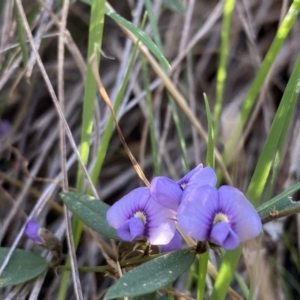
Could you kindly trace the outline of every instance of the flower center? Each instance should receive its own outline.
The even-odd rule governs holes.
[[[219,222],[224,222],[229,223],[228,217],[225,214],[221,213],[217,213],[214,218],[213,223],[213,225],[217,224]]]
[[[140,218],[143,224],[145,225],[147,220],[145,219],[147,219],[145,214],[141,211],[137,211],[134,215],[134,217]]]

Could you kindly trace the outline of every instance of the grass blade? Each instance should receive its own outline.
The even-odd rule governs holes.
[[[88,62],[87,66],[84,93],[83,111],[81,131],[80,154],[83,163],[86,165],[89,157],[90,141],[90,137],[92,132],[93,124],[94,104],[96,96],[97,85],[92,72],[91,66]],[[91,7],[91,16],[89,30],[88,53],[87,61],[95,51],[98,58],[97,61],[100,61],[100,51],[102,42],[102,38],[104,19],[104,14],[105,0],[94,0]],[[58,296],[58,299],[65,299],[67,290],[68,282],[70,276],[70,272],[64,272],[62,277],[61,284]],[[83,222],[75,218],[73,219],[74,235],[74,240],[75,248],[77,247],[81,234],[83,226]],[[84,188],[84,174],[82,170],[78,168],[76,187],[78,192],[82,192]],[[70,266],[70,259],[69,255],[65,266]]]
[[[286,138],[286,132],[283,132],[282,124],[290,124],[291,118],[291,111],[293,111],[297,100],[300,88],[300,55],[299,55],[281,101],[273,122],[258,162],[250,183],[247,193],[248,200],[249,198],[255,207],[258,203],[264,189],[267,179],[269,175],[273,158],[277,150],[280,140]],[[221,266],[218,277],[215,283],[213,292],[211,296],[212,300],[224,299],[229,285],[233,276],[242,250],[242,245],[239,248],[233,251],[229,251],[225,253]]]
[[[235,4],[235,0],[226,0],[224,5],[223,18],[222,30],[221,35],[221,40],[220,53],[219,64],[217,74],[216,98],[214,110],[214,131],[217,138],[218,134],[218,131],[220,115],[222,107],[224,91],[225,83],[227,75],[227,71],[226,69],[228,57],[229,48],[230,32],[232,15],[234,10]]]
[[[223,157],[226,164],[228,163],[234,148],[235,148],[239,139],[243,129],[248,119],[250,113],[254,105],[258,94],[281,48],[288,35],[292,28],[295,21],[300,10],[300,0],[295,0],[291,5],[285,17],[282,22],[274,39],[260,67],[247,95],[239,116],[238,124],[236,124],[235,129],[232,134],[231,137],[225,145],[225,149]]]

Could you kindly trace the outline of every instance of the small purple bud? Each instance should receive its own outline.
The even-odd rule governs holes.
[[[25,231],[24,231],[27,236],[28,237],[34,241],[34,242],[39,244],[43,244],[43,242],[39,235],[41,228],[39,224],[33,220],[31,220],[27,222],[25,226]]]

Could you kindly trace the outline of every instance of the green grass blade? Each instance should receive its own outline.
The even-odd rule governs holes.
[[[21,49],[22,56],[23,60],[23,64],[25,68],[27,66],[28,58],[28,52],[26,40],[26,36],[22,22],[20,18],[19,12],[16,8],[16,6],[14,6],[14,13],[16,21],[17,26],[17,30],[19,42]]]
[[[224,6],[222,27],[221,38],[220,54],[219,63],[217,74],[216,96],[216,100],[214,108],[214,131],[217,138],[218,134],[218,131],[220,115],[222,108],[223,99],[225,83],[227,75],[227,69],[226,71],[228,57],[229,47],[230,34],[232,15],[234,10],[235,4],[235,0],[226,0]]]
[[[160,36],[159,31],[153,9],[152,1],[148,0],[145,0],[145,5],[147,9],[149,21],[150,22],[151,30],[153,35],[154,41],[159,49],[162,50],[162,45]]]
[[[93,124],[94,107],[96,95],[97,87],[96,82],[94,78],[89,60],[92,55],[96,50],[97,61],[100,62],[100,51],[102,42],[102,38],[104,19],[104,14],[105,0],[92,1],[91,12],[91,17],[89,29],[88,55],[87,58],[88,61],[86,73],[86,77],[84,91],[84,97],[83,110],[81,131],[80,154],[82,160],[85,165],[88,160],[90,145],[90,137],[92,132]],[[83,190],[83,182],[84,176],[83,171],[79,169],[77,178],[77,182],[76,186],[79,192]]]
[[[211,113],[209,104],[208,99],[206,94],[204,92],[204,98],[206,111],[208,127],[208,143],[207,148],[206,165],[212,167],[213,169],[215,165],[214,148],[214,140],[215,134],[214,136],[214,131]]]
[[[248,197],[255,207],[257,206],[270,172],[272,160],[279,146],[279,142],[284,143],[287,132],[298,97],[300,86],[300,56],[299,54],[292,73],[277,111],[275,116],[269,133],[264,146],[251,180],[247,193]]]
[[[282,124],[290,124],[292,113],[296,104],[300,88],[300,55],[299,55],[281,101],[270,130],[253,175],[247,192],[248,199],[250,199],[254,206],[257,206],[269,175],[273,158],[276,152],[281,139],[285,140],[287,131],[284,132]],[[215,284],[211,299],[214,300],[224,299],[229,285],[240,256],[242,247],[240,247],[233,251],[229,251],[225,253],[221,266],[218,277]]]
[[[167,70],[171,69],[171,67],[169,63],[157,45],[139,28],[138,28],[130,22],[115,12],[109,9],[105,8],[105,14],[116,22],[124,27],[137,37],[153,54],[158,60],[163,67]],[[90,0],[80,0],[83,2],[90,5],[93,2]]]
[[[151,94],[150,90],[149,73],[146,59],[142,56],[142,65],[143,77],[146,93],[146,99],[148,110],[148,118],[150,126],[150,137],[152,150],[154,169],[154,174],[157,176],[161,175],[160,174],[160,165],[158,157],[158,150],[157,139],[155,133],[155,123],[154,119],[153,106]]]
[[[235,274],[235,278],[238,283],[243,294],[245,299],[249,299],[248,298],[250,294],[249,288],[248,287],[244,279],[240,274],[236,272]]]
[[[238,122],[235,127],[236,128],[233,132],[230,140],[226,143],[223,158],[226,164],[230,159],[232,151],[236,146],[241,134],[244,127],[248,119],[250,113],[254,105],[258,94],[261,88],[264,83],[267,76],[283,44],[292,28],[295,21],[300,10],[300,0],[295,0],[290,7],[278,30],[278,31],[267,53],[254,80],[246,97],[246,99],[241,110]]]
[[[178,112],[175,100],[169,92],[167,92],[168,99],[171,107],[172,116],[176,129],[182,154],[183,164],[185,171],[186,172],[188,172],[190,170],[187,152],[186,144],[182,130]]]
[[[162,66],[168,71],[171,67],[169,63],[162,53],[158,47],[142,30],[138,28],[128,21],[116,13],[110,10],[106,9],[105,13],[108,16],[134,34],[153,54],[159,61]]]
[[[186,10],[184,5],[182,1],[183,0],[162,0],[162,4],[167,8],[172,11],[182,14],[184,14]]]
[[[100,49],[101,49],[105,7],[105,0],[94,0],[91,7],[91,16],[89,30],[89,35],[88,48],[86,77],[85,81],[83,109],[81,131],[80,156],[84,164],[86,165],[89,157],[90,141],[90,137],[92,132],[93,124],[94,107],[96,95],[97,87],[89,60],[91,56],[95,53],[97,57],[97,61],[100,62]],[[70,271],[63,273],[59,294],[57,299],[61,300],[65,299],[70,275]],[[80,220],[73,218],[74,245],[77,249],[83,226],[83,224]],[[80,167],[78,170],[76,187],[78,192],[82,192],[84,187],[84,174]],[[68,255],[66,265],[70,266],[70,259]]]
[[[180,121],[175,101],[172,96],[169,92],[167,92],[167,96],[171,107],[172,116],[176,129],[180,145],[181,151],[182,151],[183,165],[186,172],[189,170],[189,166],[185,141],[181,128]],[[147,10],[149,14],[149,19],[152,32],[154,39],[154,40],[160,49],[162,49],[161,40],[159,33],[159,31],[155,17],[153,13],[153,8],[152,4],[150,0],[146,0],[145,3]],[[176,3],[173,4],[176,5]]]
[[[91,175],[91,179],[93,183],[95,183],[100,174],[109,144],[110,139],[112,135],[114,127],[114,121],[112,115],[110,117],[104,131],[101,142],[98,149],[95,164]],[[133,49],[126,72],[119,91],[118,92],[114,105],[114,111],[117,116],[117,114],[119,109],[128,83],[135,60],[137,54],[139,39]]]

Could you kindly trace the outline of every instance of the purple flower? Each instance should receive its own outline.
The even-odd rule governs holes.
[[[169,252],[181,249],[182,245],[182,238],[178,231],[176,231],[173,238],[172,239],[168,244],[160,246],[160,252],[163,253]]]
[[[217,179],[216,175],[214,171],[211,167],[204,167],[204,169],[202,164],[199,164],[199,165],[188,173],[181,179],[177,182],[180,186],[182,189],[186,191],[188,189],[198,187],[205,185],[215,186],[217,181]]]
[[[155,177],[151,182],[151,184],[150,188],[151,194],[155,201],[164,206],[175,211],[177,211],[178,208],[181,201],[182,192],[183,192],[179,184],[172,180],[166,177],[160,176],[159,177]]]
[[[176,182],[166,177],[160,176],[154,178],[151,182],[151,186],[150,188],[151,194],[155,201],[164,206],[173,210],[177,211],[179,206],[181,202],[182,197],[185,192],[193,188],[202,186],[207,185],[215,186],[217,179],[214,171],[212,168],[208,167],[203,168],[203,164],[200,164],[184,176],[183,178]]]
[[[120,238],[127,241],[131,241],[146,238],[150,244],[157,245],[165,245],[169,243],[175,234],[175,212],[172,210],[165,207],[154,201],[149,188],[145,187],[140,187],[130,192],[113,205],[107,212],[106,218],[109,225],[116,229]]]
[[[234,187],[226,186],[222,186],[217,190],[214,186],[204,185],[205,186],[196,187],[185,191],[183,195],[182,201],[177,214],[177,219],[182,231],[191,237],[199,241],[203,241],[208,240],[219,245],[227,250],[231,250],[237,248],[241,242],[257,237],[260,233],[262,229],[261,220],[252,204],[247,200],[243,193]]]
[[[25,230],[24,231],[27,236],[35,242],[39,244],[43,244],[43,242],[39,235],[41,228],[39,224],[33,220],[31,220],[27,222],[25,226]]]

